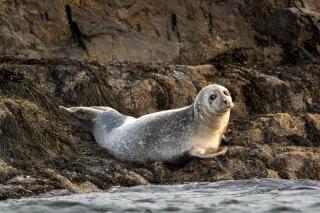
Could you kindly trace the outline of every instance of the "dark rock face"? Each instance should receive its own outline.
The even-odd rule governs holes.
[[[270,0],[256,1],[251,0],[205,1],[170,1],[154,0],[150,1],[138,0],[128,1],[96,0],[78,0],[39,1],[32,0],[23,2],[3,1],[0,5],[0,21],[1,25],[0,34],[0,52],[11,55],[36,58],[69,57],[76,59],[92,59],[104,62],[127,60],[138,62],[173,62],[185,64],[196,64],[205,62],[223,54],[239,55],[239,51],[246,60],[262,60],[266,63],[272,64],[284,61],[292,63],[299,61],[312,60],[319,55],[320,30],[319,32],[319,1],[314,0],[292,1],[285,0],[277,1]]]
[[[268,178],[309,179],[320,180],[320,92],[320,28],[319,24],[320,2],[316,0],[280,0],[175,1],[105,0],[69,0],[43,1],[27,0],[23,1],[0,1],[0,199],[47,193],[53,195],[106,190],[115,185],[129,186],[152,183],[169,184],[190,181],[215,181],[229,179]],[[235,103],[226,139],[229,150],[225,156],[209,160],[193,160],[183,165],[171,165],[159,162],[149,165],[138,165],[114,160],[74,121],[57,111],[58,105],[73,106],[90,106],[97,105],[110,106],[128,115],[137,116],[158,111],[186,106],[193,102],[199,90],[210,83],[222,84],[230,90]]]

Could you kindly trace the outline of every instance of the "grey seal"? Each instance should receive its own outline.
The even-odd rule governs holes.
[[[227,149],[225,148],[218,152],[219,147],[228,123],[230,115],[230,110],[233,106],[232,98],[229,92],[225,87],[215,84],[204,87],[198,94],[193,104],[182,108],[157,112],[145,115],[138,118],[124,115],[109,107],[73,107],[67,108],[60,106],[60,110],[78,119],[83,125],[85,129],[92,133],[97,143],[106,149],[115,158],[119,160],[125,161],[142,163],[158,161],[173,162],[186,155],[191,157],[204,158],[213,158],[226,153]]]

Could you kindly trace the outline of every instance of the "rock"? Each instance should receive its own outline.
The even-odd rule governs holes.
[[[267,113],[282,112],[290,110],[291,106],[291,102],[290,97],[292,96],[292,92],[289,84],[285,82],[274,76],[257,73],[250,82],[250,83],[244,86],[246,102],[249,108],[250,113],[251,112],[255,111],[259,113]]]
[[[140,62],[170,62],[174,61],[179,64],[201,64],[216,57],[230,61],[255,61],[259,59],[262,63],[271,64],[287,61],[294,63],[312,59],[318,57],[319,35],[318,27],[319,13],[319,3],[314,0],[292,1],[280,1],[276,2],[272,0],[254,1],[235,0],[218,2],[207,0],[203,1],[181,2],[177,0],[165,2],[159,0],[149,1],[120,1],[116,3],[107,0],[91,1],[56,1],[52,3],[31,0],[26,2],[20,2],[2,1],[0,7],[0,22],[2,27],[0,31],[0,53],[12,56],[38,58],[62,58],[67,57],[80,60],[97,60],[101,62],[129,61]]]
[[[315,144],[313,145],[319,146],[320,144],[320,115],[318,114],[314,114],[308,113],[306,118],[307,122],[308,131],[308,135],[310,138],[310,140]]]
[[[267,178],[270,179],[279,179],[279,177],[278,172],[270,169],[267,169]]]
[[[231,179],[264,178],[310,179],[320,180],[319,116],[320,112],[320,70],[319,1],[313,0],[276,1],[272,0],[253,1],[249,0],[211,1],[153,1],[61,0],[52,2],[31,0],[25,1],[6,1],[0,1],[0,199],[15,198],[35,195],[52,196],[62,194],[95,192],[107,190],[114,186],[131,186],[145,184],[170,184],[197,181],[215,181]],[[140,165],[116,161],[102,148],[95,143],[93,137],[84,131],[76,121],[58,112],[58,105],[73,106],[77,105],[86,106],[100,105],[112,107],[127,115],[138,116],[157,111],[181,107],[192,104],[200,88],[212,83],[222,84],[229,89],[235,104],[226,136],[228,151],[225,156],[215,159],[204,160],[194,159],[184,165],[171,165],[160,162],[149,165]]]
[[[188,76],[189,80],[193,83],[195,88],[199,91],[204,87],[207,85],[209,79],[213,81],[216,77],[215,75],[217,72],[216,68],[212,65],[208,64],[204,65],[193,66],[177,65],[171,65],[170,68],[175,72],[179,73],[179,72],[184,74],[184,75]]]
[[[38,194],[53,190],[54,188],[52,182],[50,182],[50,180],[43,178],[36,178],[29,176],[24,175],[20,175],[15,177],[8,180],[5,185],[0,184],[0,198],[1,200],[11,198],[19,198],[22,196],[31,196],[35,194]]]
[[[300,118],[295,116],[291,116],[290,114],[286,113],[278,113],[273,115],[267,115],[266,117],[262,117],[257,121],[253,124],[253,128],[258,128],[262,130],[264,134],[264,139],[266,142],[275,143],[277,142],[282,143],[284,142],[289,143],[293,143],[297,145],[311,145],[307,139],[307,135],[305,131],[305,125],[304,120]]]
[[[266,25],[261,25],[259,30],[264,33],[272,37],[276,41],[284,45],[292,45],[292,48],[296,48],[301,45],[301,43],[305,42],[312,38],[307,35],[312,36],[309,30],[312,30],[312,28],[309,28],[313,23],[305,17],[311,15],[308,10],[299,9],[295,8],[282,8],[273,10],[271,15],[266,21]]]
[[[0,169],[1,199],[42,194],[50,196],[50,191],[54,190],[52,195],[63,193],[84,193],[108,190],[113,186],[131,186],[145,184],[169,184],[196,181],[214,181],[232,179],[263,178],[305,178],[320,180],[320,173],[318,135],[318,114],[313,112],[318,108],[311,107],[319,104],[319,65],[301,65],[301,67],[283,66],[272,69],[254,68],[237,64],[188,66],[184,65],[155,65],[127,62],[104,65],[97,62],[84,62],[66,59],[44,60],[30,60],[2,58],[3,62],[0,66],[0,127],[1,131],[0,150],[1,162]],[[226,155],[217,159],[201,160],[194,160],[184,165],[171,165],[158,162],[151,165],[140,165],[115,161],[103,148],[97,145],[91,135],[83,131],[77,122],[56,111],[59,105],[99,105],[110,106],[126,114],[138,116],[151,112],[185,106],[192,103],[198,91],[204,86],[211,83],[220,83],[229,88],[237,107],[232,113],[227,135],[228,141],[221,145],[229,147]],[[299,102],[303,107],[294,107]]]
[[[305,132],[304,131],[304,124],[303,120],[299,119],[298,117],[292,116],[286,113],[277,113],[268,121],[272,122],[267,126],[269,126],[269,130],[271,133],[276,135],[280,137],[295,134],[299,136],[304,136]]]
[[[294,111],[298,112],[302,112],[306,111],[306,104],[304,100],[305,98],[304,99],[304,94],[302,93],[298,93],[300,94],[295,94],[291,95],[291,101],[290,99],[293,108],[294,110]]]
[[[280,171],[279,176],[283,178],[292,179],[296,179],[300,178],[297,173],[301,171],[304,165],[305,159],[305,154],[303,153],[285,153],[277,156],[275,165],[279,166],[281,167],[277,169]]]
[[[0,99],[9,111],[0,111],[1,115],[0,120],[0,127],[2,134],[2,138],[3,140],[2,145],[5,149],[1,153],[4,159],[38,159],[40,156],[45,157],[54,157],[59,153],[61,154],[70,152],[72,148],[71,141],[73,140],[71,136],[67,141],[63,131],[63,130],[53,124],[50,120],[51,115],[43,111],[41,107],[36,104],[42,105],[39,103],[46,100],[40,98],[42,97],[31,93],[35,92],[33,91],[28,94],[32,96],[32,101],[4,99]],[[36,152],[31,151],[30,146],[39,150]],[[20,145],[18,147],[15,141],[19,141]],[[48,132],[49,129],[56,129],[52,132]],[[62,133],[57,134],[59,131]],[[46,104],[50,104],[47,101]]]
[[[306,0],[302,1],[303,3],[302,7],[303,7],[307,9],[307,10],[314,11],[316,12],[320,10],[320,5],[319,1],[315,0]]]
[[[233,131],[232,133],[232,137],[231,141],[232,145],[236,145],[249,146],[254,143],[260,143],[264,142],[264,139],[263,130],[259,128],[255,128],[247,131]]]
[[[15,177],[17,175],[21,174],[22,172],[15,168],[2,161],[0,161],[0,180],[1,182],[5,182],[7,181],[11,178]]]

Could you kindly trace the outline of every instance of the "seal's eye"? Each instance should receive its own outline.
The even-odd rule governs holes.
[[[211,95],[210,95],[209,99],[213,101],[214,100],[217,98],[217,95],[213,94]]]
[[[223,90],[223,94],[227,96],[230,96],[230,93],[229,92],[225,90],[224,92]]]

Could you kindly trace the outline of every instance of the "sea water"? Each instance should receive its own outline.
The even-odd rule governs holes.
[[[55,197],[38,197],[4,201],[0,202],[0,212],[28,212],[36,213],[41,212],[64,213],[71,212],[75,213],[88,212],[233,212],[309,212],[320,212],[320,182],[305,180],[299,180],[295,181],[287,180],[271,180],[259,179],[257,180],[247,180],[225,181],[210,183],[202,182],[177,185],[151,185],[132,187],[114,187],[110,191],[101,193],[79,194]]]

